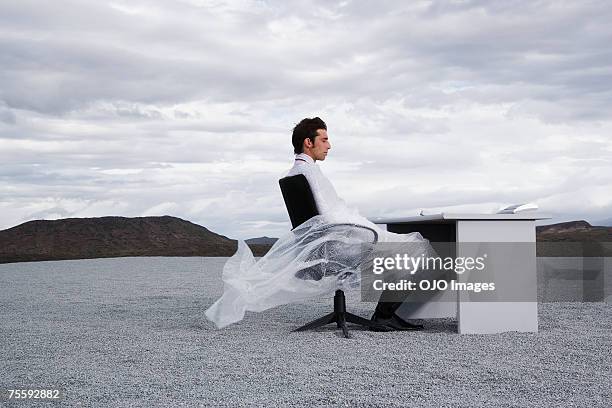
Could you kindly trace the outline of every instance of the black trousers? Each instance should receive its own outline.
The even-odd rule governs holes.
[[[378,317],[383,318],[390,318],[401,305],[404,301],[397,301],[398,297],[398,293],[395,291],[389,291],[387,290],[382,293],[378,303],[375,309],[375,313]],[[410,294],[406,291],[405,295],[406,297]],[[393,301],[389,301],[388,299],[393,299]]]

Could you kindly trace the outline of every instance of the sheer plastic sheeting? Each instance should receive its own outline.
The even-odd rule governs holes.
[[[348,223],[330,224],[325,216],[319,215],[310,219],[279,239],[264,257],[256,261],[251,251],[244,241],[239,241],[237,253],[225,263],[222,278],[224,283],[223,294],[206,312],[207,318],[222,328],[243,319],[246,311],[259,312],[281,305],[305,300],[332,293],[337,289],[346,289],[359,286],[361,278],[361,266],[371,262],[375,247],[380,232],[384,235],[390,234],[373,225],[367,226]],[[424,247],[430,245],[418,233],[402,235],[401,240],[405,242],[422,242]],[[398,241],[398,249],[402,246]]]
[[[220,328],[236,322],[243,318],[246,311],[259,312],[276,306],[305,300],[340,289],[358,286],[360,277],[360,267],[371,253],[378,238],[378,233],[372,228],[351,224],[329,224],[323,216],[319,215],[312,218],[278,240],[264,257],[257,261],[244,241],[239,241],[237,253],[226,262],[223,270],[224,294],[206,312],[206,316]]]
[[[310,157],[300,153],[287,176],[303,174],[309,183],[320,215],[315,216],[280,238],[263,258],[256,260],[247,244],[240,240],[237,252],[225,264],[222,277],[224,284],[224,294],[206,312],[207,318],[221,328],[241,320],[246,311],[260,312],[276,306],[304,300],[332,293],[337,289],[358,286],[361,278],[360,267],[366,262],[371,263],[375,241],[387,243],[384,250],[391,257],[394,252],[401,253],[409,252],[413,257],[432,250],[430,244],[419,233],[397,234],[383,230],[359,214],[356,209],[348,206],[337,194],[333,186]],[[376,256],[384,255],[377,252]]]

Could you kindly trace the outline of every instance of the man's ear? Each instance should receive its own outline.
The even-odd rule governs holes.
[[[305,138],[304,141],[304,146],[310,148],[311,148],[315,145],[311,142],[313,141],[309,138]]]

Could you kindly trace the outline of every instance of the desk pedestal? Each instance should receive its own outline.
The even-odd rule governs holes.
[[[527,302],[468,302],[465,292],[452,292],[448,291],[437,295],[432,302],[421,304],[405,302],[396,313],[404,319],[457,318],[459,333],[471,333],[475,334],[496,333],[512,331],[525,332],[538,332],[538,316],[537,301]],[[468,219],[461,217],[441,214],[439,219],[422,220],[417,217],[413,220],[386,223],[388,231],[398,233],[419,232],[427,239],[433,242],[478,242],[487,243],[512,242],[535,243],[535,218],[531,219],[507,217],[502,219]],[[523,253],[512,257],[512,262],[487,265],[488,270],[495,276],[495,280],[511,280],[518,283],[529,294],[526,298],[535,300],[537,293],[537,275],[535,246],[523,246]],[[457,245],[457,256],[471,256],[466,253],[459,253],[464,249]]]

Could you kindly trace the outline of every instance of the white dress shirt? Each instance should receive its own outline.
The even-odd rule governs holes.
[[[299,174],[303,174],[306,178],[311,188],[319,214],[330,216],[339,211],[345,211],[348,209],[345,202],[339,197],[335,189],[330,181],[322,172],[320,168],[312,158],[306,154],[302,153],[296,155],[294,165],[289,171],[287,176],[291,176]],[[354,208],[349,210],[351,213],[355,212]]]

